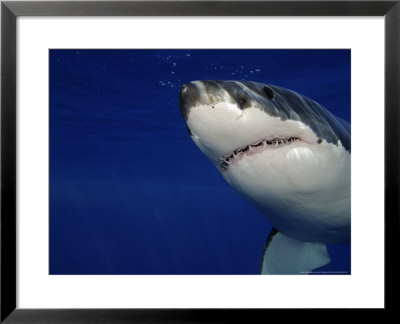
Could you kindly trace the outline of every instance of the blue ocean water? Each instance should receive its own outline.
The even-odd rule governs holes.
[[[350,98],[351,50],[76,50],[49,50],[50,66],[50,274],[259,274],[262,252],[271,227],[267,220],[231,188],[190,139],[178,106],[178,90],[186,82],[202,79],[239,80],[243,79],[273,84],[296,91],[315,100],[339,117],[350,121]],[[328,245],[333,262],[320,269],[318,273],[350,273],[350,245]]]

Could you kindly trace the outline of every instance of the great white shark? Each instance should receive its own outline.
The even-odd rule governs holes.
[[[263,214],[273,226],[264,249],[261,274],[304,274],[329,263],[330,258],[325,245],[329,243],[350,243],[350,207],[351,137],[349,123],[335,116],[315,101],[296,92],[273,85],[247,81],[231,81],[203,80],[190,82],[182,86],[179,95],[179,106],[191,138],[200,149],[216,167],[226,181]]]

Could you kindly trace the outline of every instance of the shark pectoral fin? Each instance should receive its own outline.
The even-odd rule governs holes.
[[[308,242],[300,241],[287,236],[279,232],[274,229],[267,241],[264,253],[262,264],[261,274],[309,274],[312,270],[323,266],[327,264],[331,261],[327,251],[326,245],[322,243]]]

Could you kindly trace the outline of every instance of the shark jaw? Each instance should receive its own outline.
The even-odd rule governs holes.
[[[239,149],[237,149],[230,153],[224,156],[220,157],[219,162],[220,160],[220,168],[225,172],[231,164],[236,162],[245,156],[250,156],[261,152],[267,149],[279,149],[284,145],[288,145],[293,143],[301,139],[295,137],[271,136],[270,137],[255,144],[251,144]]]
[[[289,120],[283,121],[279,118],[270,116],[256,108],[250,108],[242,110],[234,104],[225,102],[221,102],[213,105],[199,105],[192,108],[186,123],[190,131],[192,139],[200,149],[214,164],[222,169],[226,169],[229,164],[245,156],[251,156],[262,151],[267,150],[272,154],[276,153],[281,154],[280,148],[286,151],[289,147],[293,148],[305,145],[318,145],[318,139],[309,127],[298,121]]]

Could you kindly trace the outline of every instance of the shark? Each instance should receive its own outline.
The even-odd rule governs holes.
[[[267,238],[261,258],[261,274],[308,274],[332,261],[325,244],[351,243],[351,128],[348,122],[334,115],[315,101],[294,91],[270,84],[240,80],[199,80],[187,83],[181,87],[179,94],[179,106],[189,134],[196,145],[213,164],[222,176],[233,188],[266,217],[273,227]]]

